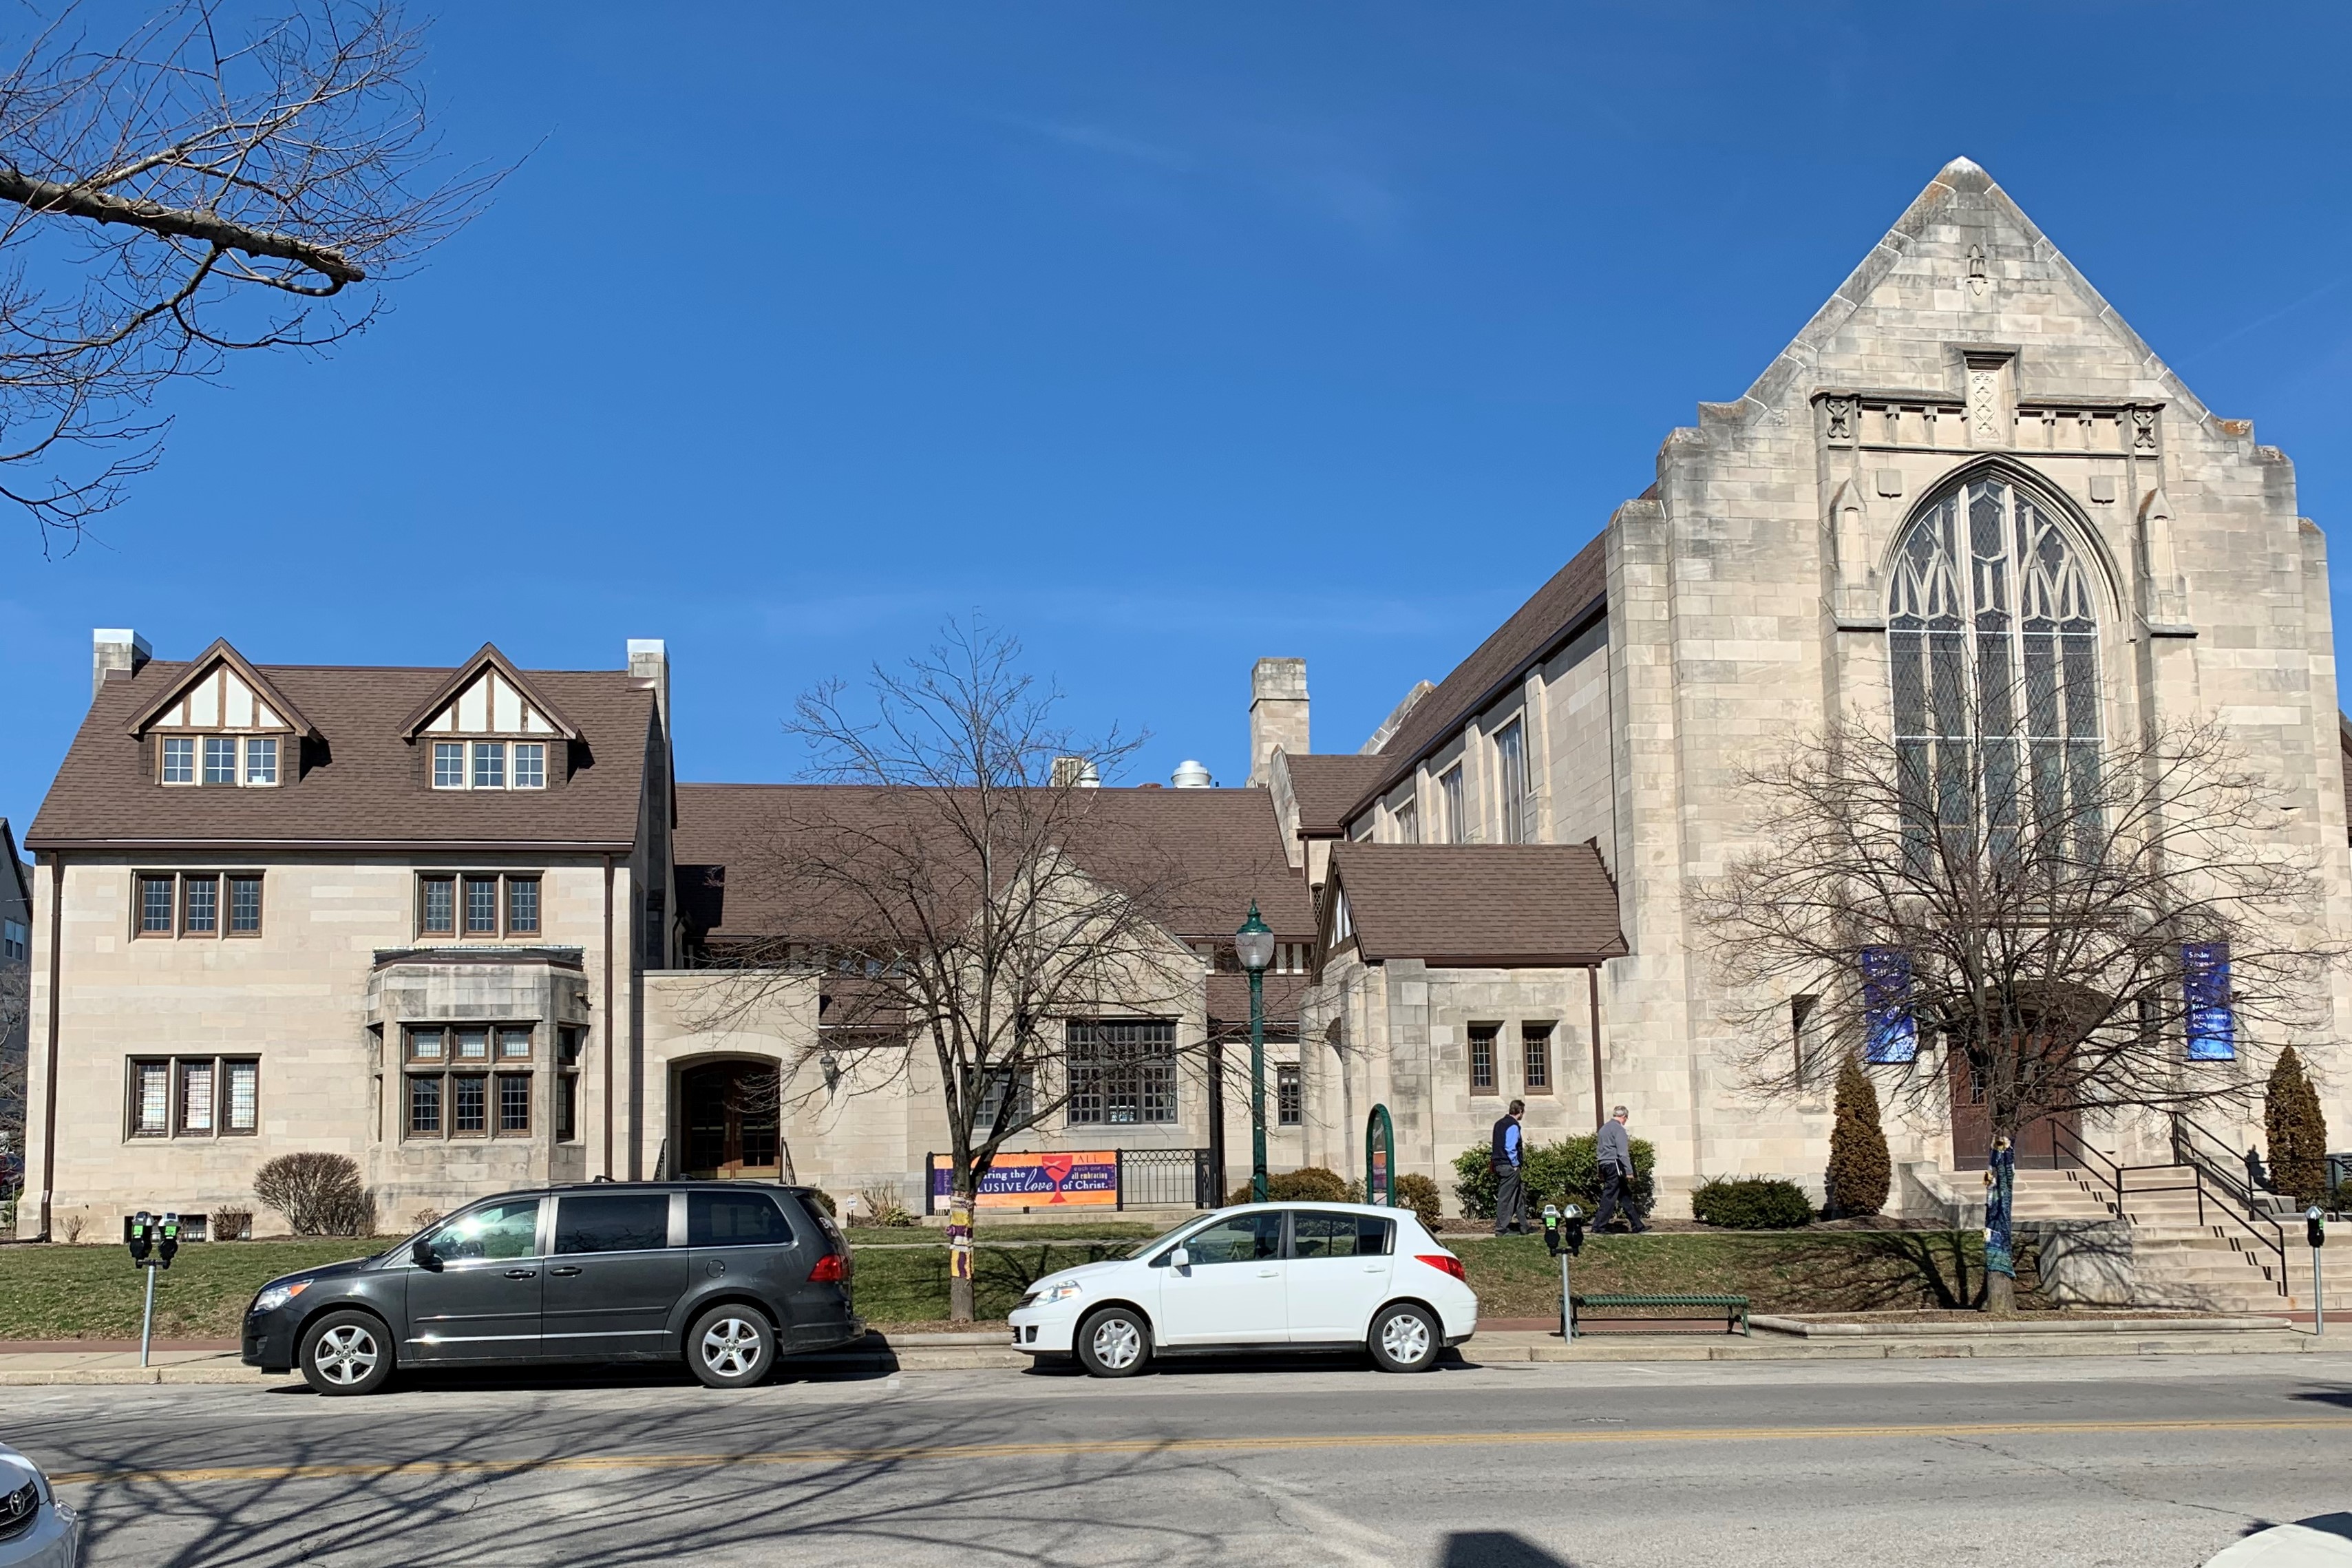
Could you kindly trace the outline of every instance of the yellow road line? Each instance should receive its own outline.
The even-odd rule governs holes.
[[[2352,1431],[2352,1416],[2290,1419],[1955,1423],[1853,1426],[1815,1426],[1150,1438],[793,1449],[715,1453],[560,1456],[547,1458],[465,1459],[269,1465],[54,1473],[50,1479],[57,1485],[151,1483],[177,1485],[568,1471],[699,1469],[740,1466],[845,1465],[998,1458],[1182,1454],[1237,1450],[1276,1451],[1389,1447],[1809,1440],[2200,1432],[2326,1430]]]

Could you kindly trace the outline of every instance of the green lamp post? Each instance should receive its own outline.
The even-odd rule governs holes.
[[[1251,1035],[1251,1110],[1253,1138],[1252,1202],[1264,1203],[1269,1199],[1265,1124],[1264,1047],[1263,975],[1274,957],[1275,935],[1263,921],[1254,900],[1247,921],[1236,932],[1235,945],[1239,960],[1249,975]]]

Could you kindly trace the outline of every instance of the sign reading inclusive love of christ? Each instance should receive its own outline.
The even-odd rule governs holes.
[[[1115,1150],[1063,1152],[999,1152],[982,1182],[975,1206],[982,1208],[1016,1208],[1060,1205],[1085,1206],[1116,1206],[1118,1202],[1118,1153]],[[952,1171],[950,1155],[932,1155],[931,1184],[935,1206],[945,1206],[951,1199]]]

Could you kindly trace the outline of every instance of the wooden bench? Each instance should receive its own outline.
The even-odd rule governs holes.
[[[1580,1321],[1589,1316],[1610,1321],[1638,1321],[1636,1315],[1622,1309],[1707,1309],[1707,1317],[1721,1312],[1727,1319],[1726,1333],[1750,1334],[1748,1320],[1749,1299],[1742,1295],[1718,1294],[1597,1294],[1572,1296],[1576,1319]],[[1594,1311],[1593,1308],[1621,1310]]]

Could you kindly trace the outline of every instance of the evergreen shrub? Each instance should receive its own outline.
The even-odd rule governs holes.
[[[1876,1093],[1858,1057],[1848,1055],[1841,1068],[1836,1086],[1834,1120],[1827,1173],[1832,1216],[1876,1215],[1884,1208],[1891,1185],[1891,1160],[1881,1124]]]
[[[2275,1191],[2306,1205],[2329,1197],[2326,1154],[2326,1129],[2318,1099],[2295,1049],[2291,1045],[2283,1050],[2269,1079],[2265,1095],[2264,1118],[2271,1178]]]
[[[1780,1178],[1714,1178],[1701,1184],[1692,1193],[1694,1216],[1704,1223],[1729,1229],[1759,1230],[1798,1228],[1811,1224],[1815,1216],[1812,1202],[1801,1186]]]
[[[1522,1176],[1531,1220],[1545,1204],[1578,1204],[1589,1216],[1597,1208],[1601,1193],[1596,1135],[1589,1134],[1543,1145],[1528,1145],[1523,1157]],[[1465,1151],[1454,1162],[1456,1194],[1467,1217],[1492,1219],[1496,1209],[1497,1180],[1490,1166],[1489,1148],[1482,1145]],[[1654,1205],[1654,1145],[1636,1137],[1629,1141],[1635,1169],[1633,1192],[1638,1206],[1646,1214]]]
[[[1360,1201],[1359,1189],[1332,1171],[1323,1167],[1307,1167],[1268,1175],[1268,1200],[1285,1202],[1324,1202],[1341,1203]],[[1229,1195],[1226,1203],[1235,1205],[1252,1202],[1252,1184],[1244,1179]]]

